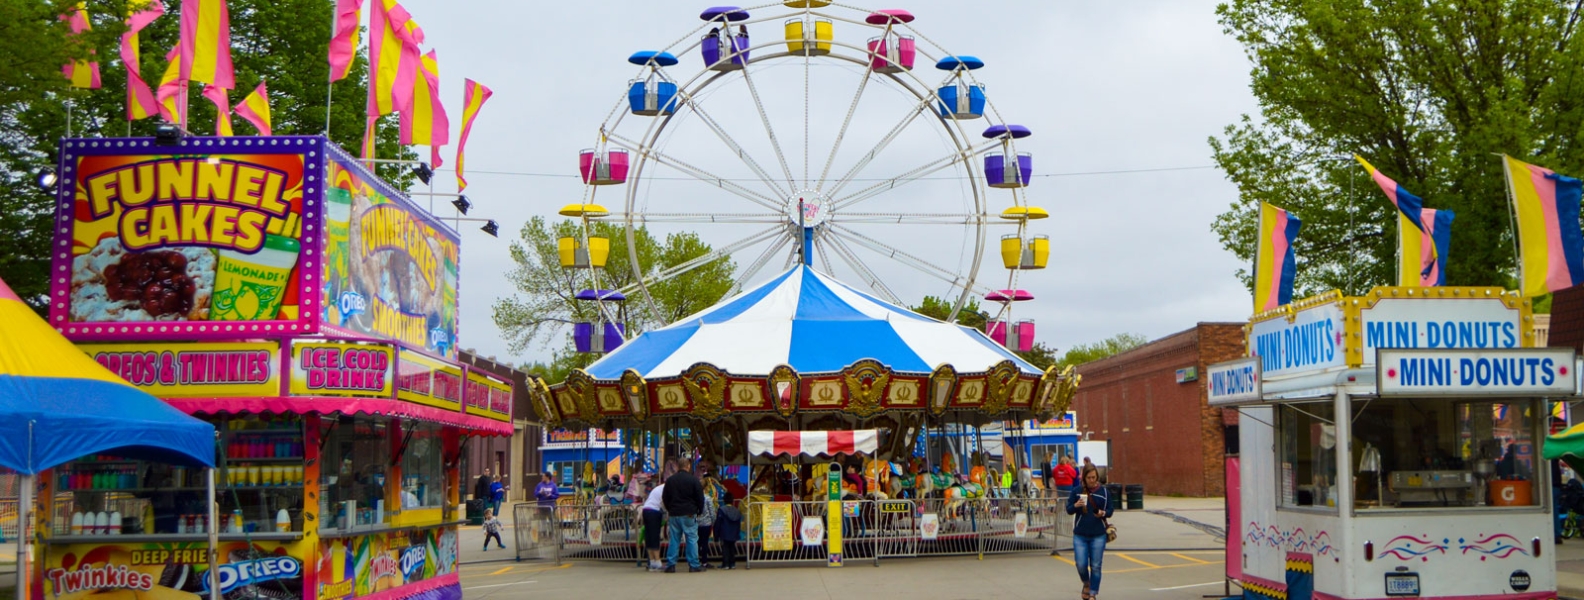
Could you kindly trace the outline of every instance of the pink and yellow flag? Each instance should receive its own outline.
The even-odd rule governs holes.
[[[216,125],[216,136],[229,137],[235,134],[230,120],[231,112],[227,91],[223,88],[212,85],[206,85],[202,91],[203,96],[213,102],[217,108]]]
[[[336,0],[336,16],[329,47],[330,82],[342,80],[348,75],[359,40],[362,0]]]
[[[1584,237],[1579,224],[1581,200],[1584,196],[1584,184],[1579,179],[1558,174],[1548,169],[1519,161],[1504,154],[1503,164],[1509,189],[1509,195],[1514,205],[1520,253],[1521,291],[1525,296],[1538,296],[1584,283]]]
[[[98,89],[101,85],[99,65],[96,61],[80,60],[66,63],[62,68],[63,75],[71,82],[71,87],[89,89]],[[66,14],[61,15],[60,19],[68,22],[72,33],[75,36],[91,30],[91,25],[88,19],[84,3],[78,3],[76,7]]]
[[[177,46],[172,48],[166,57],[168,64],[157,89],[156,96],[160,115],[166,122],[185,125],[186,111],[185,85],[180,76],[180,65],[181,45],[178,41]]]
[[[467,187],[467,182],[464,175],[464,150],[474,121],[485,102],[491,97],[492,91],[487,87],[470,79],[465,79],[464,92],[464,102],[461,132],[456,153],[456,163],[457,187],[459,193]]]
[[[204,82],[227,90],[235,88],[234,75],[231,53],[229,14],[226,0],[182,0],[181,7],[180,43],[182,60],[181,80]]]
[[[1287,211],[1266,203],[1260,203],[1260,226],[1254,274],[1254,311],[1258,313],[1268,311],[1291,302],[1296,268],[1293,245],[1298,236],[1302,221]]]
[[[152,2],[134,3],[129,6],[129,13],[126,23],[128,29],[121,37],[120,55],[128,75],[127,106],[127,120],[138,120],[159,114],[159,107],[152,91],[141,75],[140,68],[139,32],[164,13],[164,5],[157,0]]]
[[[271,116],[266,83],[261,81],[254,91],[235,107],[235,113],[250,122],[258,131],[260,135],[267,136],[271,135]]]
[[[424,33],[406,10],[394,0],[373,0],[370,21],[369,61],[371,73],[370,77],[368,110],[370,115],[380,116],[408,109],[411,105],[414,82],[421,68],[420,46],[424,40]]]
[[[428,144],[431,149],[431,167],[438,168],[443,164],[438,149],[449,143],[449,121],[439,95],[438,66],[435,50],[431,50],[422,57],[422,77],[415,78],[411,107],[401,113],[401,144]]]
[[[377,121],[379,117],[374,115],[368,115],[367,118],[365,132],[362,142],[361,149],[361,158],[372,159],[376,157],[376,145]]]

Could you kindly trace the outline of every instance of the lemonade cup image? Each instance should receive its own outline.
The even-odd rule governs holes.
[[[298,259],[301,244],[293,238],[277,235],[266,235],[264,244],[254,253],[248,254],[232,250],[219,250],[215,276],[215,286],[211,301],[210,320],[238,321],[243,320],[271,320],[278,313],[288,285],[290,274]]]

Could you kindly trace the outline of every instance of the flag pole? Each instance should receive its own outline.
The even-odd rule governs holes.
[[[1518,289],[1521,297],[1524,293],[1525,282],[1524,275],[1524,269],[1519,232],[1516,227],[1516,199],[1513,194],[1514,190],[1511,172],[1507,163],[1507,156],[1502,153],[1492,153],[1500,159],[1508,198],[1508,211],[1509,223],[1515,251],[1515,264],[1518,275]]]
[[[332,98],[334,78],[334,68],[327,68],[327,85],[324,134],[327,138],[330,134],[332,107]],[[330,33],[330,37],[333,44],[336,34],[336,28],[338,20],[338,9],[334,0],[330,0],[331,2],[330,20],[331,24]],[[354,46],[353,51],[355,55],[356,48]]]

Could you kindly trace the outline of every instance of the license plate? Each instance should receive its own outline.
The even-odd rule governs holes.
[[[1418,573],[1387,573],[1385,577],[1385,592],[1388,597],[1420,596],[1420,582]]]

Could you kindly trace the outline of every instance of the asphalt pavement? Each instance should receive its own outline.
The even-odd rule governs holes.
[[[464,527],[460,538],[464,600],[508,600],[597,596],[652,599],[689,599],[747,595],[752,598],[800,600],[904,597],[915,600],[1078,598],[1081,587],[1065,535],[1059,557],[1043,552],[1004,555],[886,559],[877,567],[867,560],[832,569],[823,565],[747,567],[742,561],[734,571],[711,570],[704,573],[649,573],[628,563],[514,560],[511,535],[506,536],[507,549],[481,550],[483,534],[479,527]],[[1144,510],[1120,511],[1112,518],[1120,537],[1107,551],[1101,597],[1111,599],[1188,600],[1239,592],[1224,580],[1224,523],[1224,506],[1219,499],[1147,497]]]

